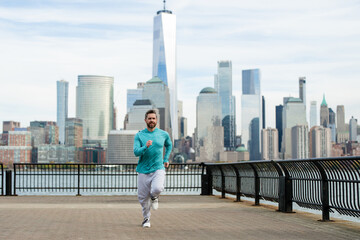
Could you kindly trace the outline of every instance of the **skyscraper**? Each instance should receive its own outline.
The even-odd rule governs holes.
[[[293,157],[292,150],[292,127],[299,125],[303,126],[307,126],[306,115],[306,109],[301,99],[297,98],[289,97],[284,97],[283,120],[283,136],[282,145],[281,149],[284,156],[284,159],[288,159]]]
[[[282,139],[283,131],[283,105],[279,105],[277,106],[276,107],[276,128],[278,131],[278,151],[281,152]]]
[[[317,102],[315,101],[311,101],[310,106],[310,128],[312,128],[312,127],[317,125]]]
[[[170,111],[171,121],[172,135],[173,139],[178,139],[178,122],[177,109],[178,105],[177,94],[176,63],[176,16],[170,11],[165,8],[165,1],[164,3],[164,9],[157,12],[157,14],[154,18],[153,45],[153,77],[157,76],[168,86],[170,94]]]
[[[302,101],[306,108],[306,77],[299,77],[299,97]]]
[[[220,161],[220,154],[223,150],[224,146],[224,140],[223,136],[224,132],[221,122],[222,117],[221,114],[221,100],[216,90],[210,87],[202,89],[197,98],[196,113],[196,125],[195,136],[196,138],[195,142],[196,156],[199,161]]]
[[[61,80],[57,82],[57,125],[59,128],[59,140],[60,144],[65,144],[65,123],[66,119],[68,116],[68,87],[69,83],[67,81]]]
[[[321,126],[315,126],[310,129],[309,140],[309,157],[311,158],[330,157],[331,155],[331,131],[329,128],[325,128]]]
[[[229,150],[235,150],[236,144],[236,127],[235,122],[236,124],[235,113],[235,98],[232,94],[232,61],[218,61],[217,66],[218,64],[217,73],[214,77],[214,81],[215,89],[218,93],[220,97],[221,101],[222,117],[222,125],[224,129],[224,147]]]
[[[77,93],[76,98],[76,118],[83,120],[83,136],[84,146],[88,146],[91,147],[100,145],[106,147],[107,143],[107,136],[113,125],[113,104],[114,98],[113,87],[114,81],[113,77],[92,75],[78,75],[78,85],[76,89]]]
[[[242,126],[242,141],[243,143],[250,153],[250,160],[258,160],[261,158],[260,151],[260,132],[262,124],[262,104],[261,100],[260,77],[260,69],[253,69],[249,70],[242,70],[242,101],[241,99],[242,108],[241,120]]]
[[[113,123],[112,130],[116,130],[117,126],[117,117],[118,111],[116,106],[114,106],[113,113]]]
[[[352,115],[352,117],[349,122],[349,140],[352,141],[357,141],[357,119],[355,119]]]
[[[321,104],[320,113],[320,126],[327,127],[329,127],[329,110],[325,99],[325,95],[324,94],[323,99]]]
[[[292,158],[295,159],[304,159],[309,157],[309,142],[308,144],[309,139],[309,135],[308,126],[306,125],[297,125],[293,127],[292,127],[291,131],[292,151]]]
[[[266,109],[265,104],[265,98],[266,97],[262,96],[262,129],[265,129],[266,127],[266,120],[265,115],[266,117],[265,112]]]
[[[335,118],[336,116],[334,111],[330,108],[329,109],[329,126],[328,126],[331,130],[331,142],[335,143],[336,141],[336,125]]]
[[[178,132],[179,139],[184,138],[187,136],[187,118],[183,116],[183,103],[182,101],[178,101],[178,121],[179,127],[178,125],[179,134]]]
[[[278,130],[273,128],[269,128],[265,129],[261,129],[261,138],[262,139],[261,148],[262,160],[272,160],[279,159],[278,137]]]
[[[336,125],[337,123],[337,143],[342,143],[346,142],[349,138],[349,133],[347,130],[345,122],[345,112],[344,105],[338,105],[337,108],[336,116],[337,118]]]

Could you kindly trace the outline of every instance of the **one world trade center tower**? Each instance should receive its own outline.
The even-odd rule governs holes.
[[[153,41],[153,76],[157,76],[168,86],[170,94],[170,110],[172,134],[172,139],[178,139],[178,118],[177,114],[178,108],[177,92],[176,69],[176,16],[170,11],[165,9],[165,0],[164,3],[164,9],[157,12],[157,14],[154,18]]]

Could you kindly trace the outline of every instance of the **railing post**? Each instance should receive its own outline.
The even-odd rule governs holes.
[[[222,168],[220,164],[219,167],[221,174],[221,198],[225,198],[225,176]]]
[[[279,210],[280,212],[291,213],[293,212],[292,205],[292,180],[285,176],[280,176],[279,179]]]
[[[10,170],[6,170],[6,196],[12,196],[12,171]]]
[[[240,176],[238,170],[235,165],[231,165],[233,168],[236,175],[236,202],[241,202],[241,181]]]
[[[272,163],[277,170],[279,174],[279,208],[278,206],[280,212],[289,213],[293,213],[292,198],[292,181],[289,177],[289,175],[288,171],[285,166],[280,163],[278,165],[276,162],[272,161]]]
[[[329,199],[329,195],[328,180],[325,171],[321,165],[318,162],[314,161],[315,166],[319,169],[321,176],[322,180],[321,183],[321,187],[322,211],[322,221],[330,221],[330,212]]]
[[[211,172],[210,167],[204,165],[206,164],[202,163],[201,165],[202,167],[201,184],[201,194],[199,195],[212,195],[213,193],[212,180],[212,176]],[[206,167],[206,174],[204,174],[204,171]]]
[[[254,172],[254,176],[255,192],[255,204],[256,206],[260,205],[260,180],[258,176],[258,174],[255,167],[251,164],[250,165]]]
[[[77,169],[78,183],[78,192],[76,196],[81,196],[80,191],[80,164],[77,164],[78,168]]]

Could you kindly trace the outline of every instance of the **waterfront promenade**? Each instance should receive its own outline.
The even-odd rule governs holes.
[[[69,239],[98,239],[217,239],[315,239],[360,239],[360,223],[349,222],[336,219],[332,222],[319,222],[321,216],[303,212],[291,213],[282,213],[275,211],[275,207],[267,206],[252,206],[253,202],[235,202],[231,199],[221,199],[217,196],[178,196],[163,195],[160,199],[160,207],[158,211],[153,212],[150,229],[142,229],[141,224],[142,218],[140,205],[138,204],[136,196],[32,196],[0,197],[0,239],[48,239],[52,240]]]

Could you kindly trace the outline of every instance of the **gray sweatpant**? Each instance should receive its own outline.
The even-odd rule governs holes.
[[[165,170],[158,170],[152,173],[146,174],[139,173],[138,176],[138,199],[142,207],[143,217],[146,218],[150,218],[151,200],[152,197],[158,197],[163,190],[164,190],[165,174]]]

